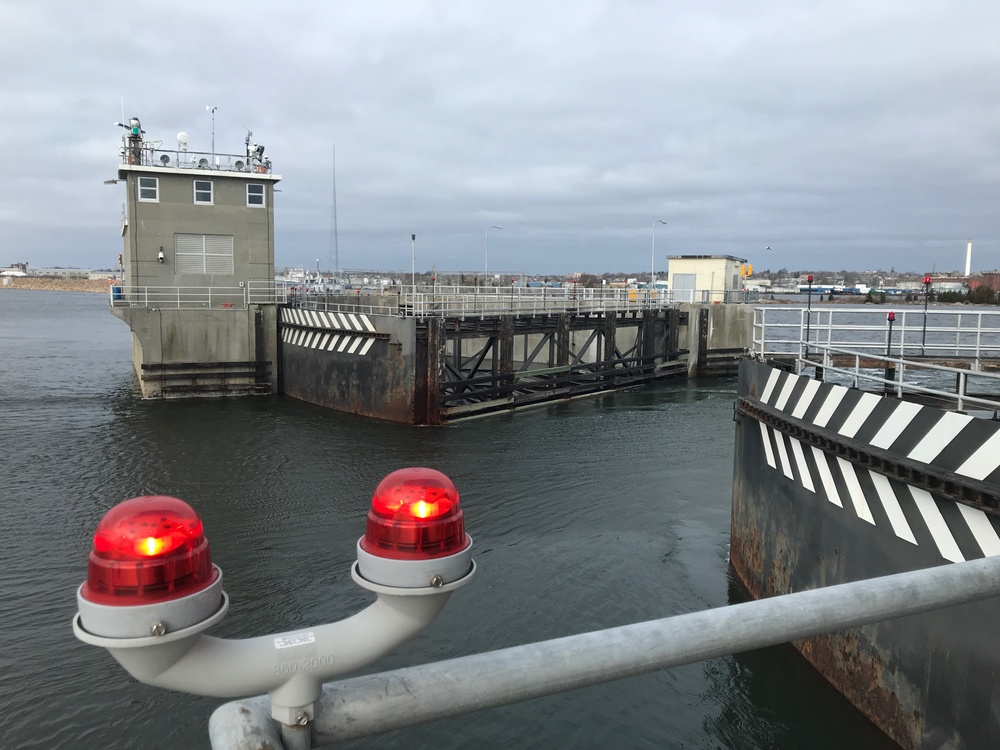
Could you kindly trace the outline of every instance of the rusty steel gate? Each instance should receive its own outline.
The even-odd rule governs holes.
[[[426,381],[418,382],[417,405],[418,423],[438,424],[457,419],[634,385],[670,377],[684,377],[687,373],[686,351],[678,348],[678,331],[687,315],[676,309],[605,312],[576,312],[419,319],[416,326],[417,372],[426,373]]]

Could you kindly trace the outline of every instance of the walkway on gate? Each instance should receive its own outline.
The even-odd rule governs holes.
[[[516,286],[504,287],[442,286],[426,288],[397,286],[378,293],[362,290],[355,293],[322,294],[291,290],[290,301],[294,306],[331,312],[351,312],[421,318],[553,314],[563,312],[597,312],[618,313],[668,309],[682,303],[750,303],[759,300],[759,293],[751,291],[638,289],[520,287]]]
[[[776,361],[798,373],[813,367],[817,378],[894,394],[901,398],[943,404],[961,410],[971,408],[1000,411],[1000,311],[940,308],[891,311],[882,307],[847,308],[835,307],[811,308],[764,306],[755,309],[751,355],[757,358]]]

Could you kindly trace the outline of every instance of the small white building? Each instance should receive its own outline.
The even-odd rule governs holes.
[[[747,259],[726,255],[681,255],[668,257],[668,284],[672,292],[672,300],[679,302],[725,302],[731,293],[742,293],[744,286],[741,266],[747,263]]]

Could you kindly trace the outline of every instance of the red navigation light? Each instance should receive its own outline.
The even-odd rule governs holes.
[[[208,543],[204,535],[202,522],[190,506],[176,498],[165,496],[143,496],[124,501],[108,512],[98,525],[88,563],[88,578],[81,591],[83,598],[98,604],[127,605],[148,604],[180,598],[204,589],[216,579],[218,575],[211,562]]]
[[[807,276],[807,280],[809,284],[812,284],[814,279],[814,276],[810,274],[810,275]]]
[[[360,543],[362,549],[375,556],[393,559],[428,559],[449,556],[469,547],[470,541],[465,533],[463,512],[459,506],[459,495],[452,481],[444,473],[428,468],[412,467],[398,470],[385,477],[376,488],[367,520],[365,536]]]
[[[888,322],[893,322],[895,319],[895,314],[893,311],[889,311],[887,317]]]
[[[923,280],[924,285],[929,285],[931,282],[931,277],[929,276],[925,276]]]

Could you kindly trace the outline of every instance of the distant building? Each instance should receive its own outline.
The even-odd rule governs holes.
[[[87,279],[90,273],[90,269],[68,268],[41,268],[34,269],[30,275],[35,276],[63,278]]]
[[[975,289],[981,286],[988,286],[994,291],[1000,291],[1000,271],[985,272],[969,280],[969,285],[970,289]]]
[[[725,255],[680,255],[668,257],[668,285],[672,292],[673,301],[682,302],[724,302],[731,292],[742,292],[744,287],[741,267],[748,259]]]

